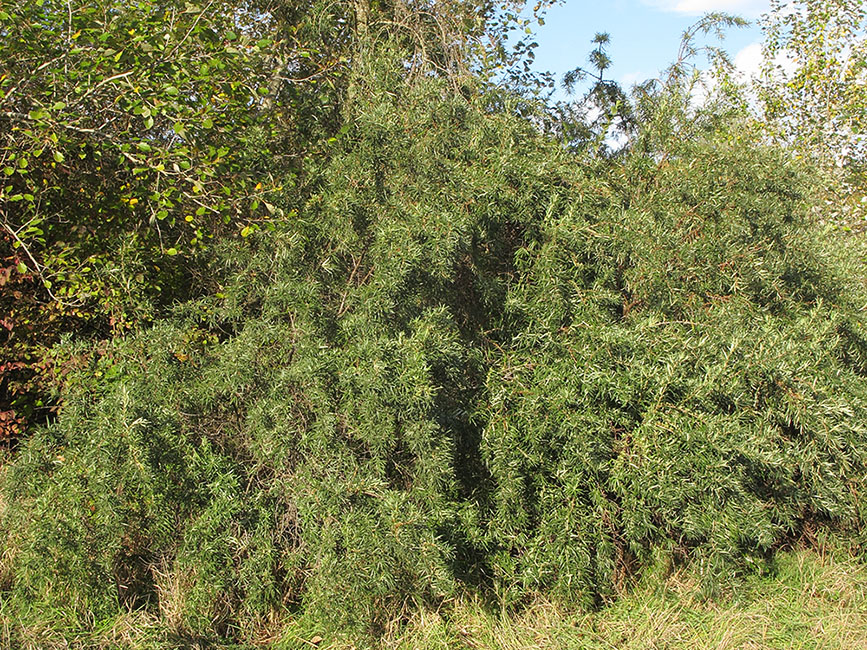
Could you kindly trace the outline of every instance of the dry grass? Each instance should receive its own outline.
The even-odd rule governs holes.
[[[403,636],[389,644],[395,650],[459,649],[522,650],[534,649],[617,650],[709,649],[720,650],[808,650],[867,650],[867,566],[852,559],[807,551],[794,551],[781,556],[776,576],[747,580],[732,596],[713,602],[698,598],[696,585],[682,575],[675,575],[662,584],[642,586],[607,609],[593,614],[566,613],[550,603],[539,603],[517,616],[502,618],[488,613],[476,602],[460,602],[450,615],[426,614],[418,617]]]
[[[867,566],[841,553],[820,553],[801,550],[781,554],[775,576],[749,578],[724,599],[709,602],[698,597],[698,585],[682,572],[662,582],[650,579],[606,609],[590,614],[566,611],[549,602],[540,601],[517,615],[501,616],[489,612],[480,602],[467,599],[453,603],[439,611],[423,611],[383,643],[383,650],[703,650],[867,650]],[[199,645],[178,634],[178,577],[160,573],[161,617],[132,612],[104,621],[89,621],[81,627],[89,632],[73,639],[58,621],[70,621],[59,611],[56,622],[45,616],[26,624],[6,618],[0,598],[0,647],[27,650],[63,648],[158,650],[180,647],[217,647],[212,644]],[[232,648],[314,649],[348,650],[352,643],[319,637],[314,622],[273,619],[248,634],[249,645],[236,645]]]

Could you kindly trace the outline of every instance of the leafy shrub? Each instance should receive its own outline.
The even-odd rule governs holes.
[[[271,233],[252,234],[253,250],[228,244],[213,262],[221,293],[180,306],[173,318],[120,341],[71,374],[61,418],[26,442],[4,478],[5,600],[21,622],[60,610],[70,631],[129,609],[145,611],[185,640],[253,642],[269,626],[300,622],[374,638],[417,606],[437,606],[463,588],[480,589],[511,605],[543,592],[570,603],[597,604],[660,553],[694,559],[712,587],[726,572],[770,559],[775,548],[820,521],[861,528],[865,462],[864,297],[852,256],[810,220],[809,175],[778,152],[707,136],[682,141],[663,154],[638,150],[621,159],[583,162],[537,133],[524,102],[490,91],[468,100],[443,82],[379,83],[375,67],[363,90],[348,102],[346,127],[309,183],[318,190]]]
[[[775,152],[711,142],[683,147],[658,165],[636,156],[623,165],[624,182],[593,202],[556,198],[542,223],[540,242],[519,253],[521,280],[511,288],[507,303],[514,319],[525,324],[490,369],[483,450],[496,485],[491,532],[501,549],[495,563],[506,592],[517,598],[542,588],[563,598],[591,604],[648,561],[657,547],[700,563],[709,588],[731,571],[768,558],[775,547],[818,522],[856,522],[864,466],[864,363],[867,344],[862,313],[863,287],[831,252],[838,244],[823,236],[805,216],[810,179]]]

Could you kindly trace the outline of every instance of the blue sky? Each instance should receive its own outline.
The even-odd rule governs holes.
[[[768,7],[768,0],[565,0],[562,4],[548,9],[545,26],[537,27],[536,69],[557,73],[558,84],[564,72],[586,64],[592,38],[596,32],[609,32],[611,40],[608,52],[614,63],[607,76],[627,86],[645,79],[655,77],[675,59],[682,33],[708,11],[723,11],[742,16],[754,22],[750,27],[730,30],[723,46],[744,70],[752,70],[758,63],[759,45],[762,35],[756,20]]]

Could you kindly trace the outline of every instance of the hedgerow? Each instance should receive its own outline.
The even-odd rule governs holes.
[[[97,351],[73,342],[61,416],[23,442],[3,480],[3,607],[13,643],[23,644],[36,621],[50,620],[66,639],[132,609],[149,616],[175,641],[250,644],[285,633],[292,625],[376,638],[419,607],[438,607],[469,589],[510,607],[541,595],[584,606],[599,605],[661,556],[697,566],[710,590],[733,572],[772,562],[775,549],[823,524],[863,534],[867,347],[859,258],[816,222],[810,174],[779,151],[713,132],[672,139],[666,151],[638,148],[612,159],[576,157],[538,131],[528,102],[494,89],[470,90],[430,78],[395,85],[386,52],[347,102],[344,129],[311,175],[309,196],[285,198],[285,217],[244,244],[225,243],[212,262],[220,293],[178,306],[173,316]]]

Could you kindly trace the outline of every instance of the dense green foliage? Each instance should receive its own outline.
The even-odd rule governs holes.
[[[55,373],[48,349],[64,331],[81,335],[119,333],[160,316],[167,305],[212,289],[200,272],[199,259],[216,238],[245,236],[281,214],[274,196],[298,189],[301,156],[325,148],[324,140],[334,132],[349,39],[336,27],[341,15],[320,6],[227,1],[198,6],[173,0],[140,2],[49,2],[0,4],[0,240],[0,309],[3,313],[5,344],[0,356],[0,409],[20,423],[43,421],[50,403],[46,391]]]
[[[776,549],[825,525],[863,537],[867,467],[867,324],[861,259],[849,241],[819,223],[813,173],[782,150],[739,137],[740,114],[721,103],[696,113],[680,85],[645,92],[635,107],[633,141],[618,157],[567,146],[543,127],[553,118],[544,108],[482,76],[479,51],[456,65],[452,39],[408,38],[400,25],[430,26],[429,13],[409,14],[363,5],[336,90],[332,130],[296,138],[318,144],[296,170],[274,163],[284,179],[301,178],[273,195],[271,227],[213,239],[188,265],[185,277],[209,277],[207,285],[177,292],[151,324],[96,344],[73,339],[51,351],[64,373],[61,415],[31,432],[2,469],[0,579],[4,640],[14,646],[67,640],[134,609],[165,633],[166,644],[262,643],[294,628],[374,639],[419,608],[438,608],[468,590],[506,608],[544,594],[566,605],[600,605],[657,561],[692,563],[710,592],[735,572],[771,567]],[[461,32],[472,43],[478,36],[473,22]],[[455,24],[470,4],[450,8]]]

